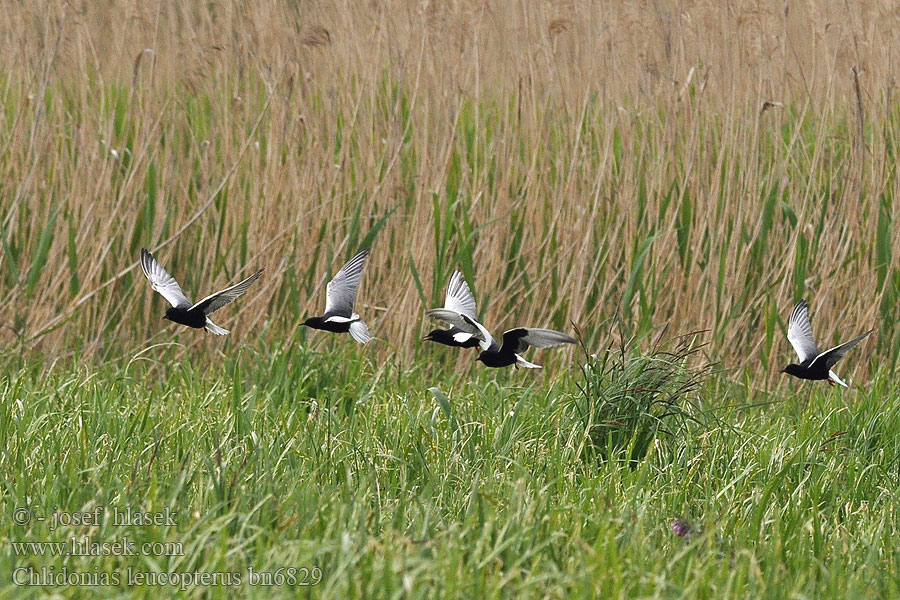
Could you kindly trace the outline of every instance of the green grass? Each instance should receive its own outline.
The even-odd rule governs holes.
[[[439,348],[422,349],[416,365],[374,364],[354,344],[318,340],[319,351],[298,340],[281,348],[233,349],[213,368],[200,350],[174,362],[176,347],[154,346],[134,360],[104,366],[8,359],[0,377],[1,513],[0,597],[43,597],[51,590],[65,597],[158,597],[174,591],[166,587],[30,588],[12,586],[9,576],[16,567],[45,566],[72,572],[161,572],[260,572],[292,567],[320,568],[321,580],[315,587],[194,587],[185,592],[188,597],[276,597],[389,598],[420,597],[821,598],[896,597],[900,594],[897,503],[900,450],[900,395],[892,378],[877,374],[860,389],[843,390],[784,381],[778,393],[755,392],[726,373],[713,373],[689,399],[705,417],[688,421],[678,434],[657,437],[639,463],[591,458],[578,450],[585,433],[578,411],[578,365],[549,375],[480,369],[454,376],[455,353]],[[10,542],[67,540],[86,534],[98,542],[180,542],[184,556],[87,557],[49,558],[16,555]],[[48,521],[19,526],[10,519],[15,507],[28,507],[33,515],[92,510],[97,507],[177,512],[177,527],[63,526],[52,532]],[[677,518],[690,523],[691,533],[681,538],[670,529]]]

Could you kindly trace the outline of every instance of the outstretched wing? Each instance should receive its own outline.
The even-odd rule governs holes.
[[[213,313],[243,295],[254,281],[259,278],[265,268],[260,268],[257,272],[240,282],[223,290],[206,297],[190,308],[195,309],[200,309],[205,315],[209,315]]]
[[[796,352],[801,363],[814,358],[820,353],[814,340],[808,314],[808,306],[806,301],[801,299],[794,307],[789,318],[787,337]]]
[[[191,303],[182,290],[177,282],[155,259],[146,249],[141,248],[140,261],[142,269],[145,275],[150,282],[153,290],[161,294],[172,306],[178,308],[189,308]]]
[[[473,319],[477,319],[476,310],[476,303],[469,287],[460,271],[456,270],[452,275],[449,282],[445,298],[444,308],[467,316]]]
[[[462,313],[446,309],[431,309],[426,314],[431,318],[442,321],[458,328],[476,337],[479,341],[479,345],[483,350],[487,350],[497,345],[488,331],[477,320]]]
[[[369,253],[369,249],[365,248],[348,261],[327,285],[326,292],[327,296],[325,313],[338,315],[350,318],[352,315],[362,271]]]
[[[510,347],[514,353],[518,354],[526,350],[530,345],[539,348],[547,348],[556,346],[567,343],[575,344],[577,340],[569,335],[553,330],[533,328],[514,328],[503,333],[502,343],[504,347]]]
[[[809,368],[824,361],[825,367],[830,370],[849,350],[856,346],[875,330],[870,330],[865,333],[847,342],[825,351],[815,357]]]

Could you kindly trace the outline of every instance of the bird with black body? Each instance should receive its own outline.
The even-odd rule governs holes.
[[[875,330],[870,330],[849,341],[822,352],[819,351],[814,339],[808,313],[808,304],[802,298],[794,307],[789,318],[787,336],[798,356],[800,362],[788,364],[781,372],[806,380],[826,380],[830,386],[836,384],[845,387],[849,387],[832,370],[835,364],[851,349],[857,345]]]
[[[470,289],[461,272],[456,269],[451,276],[445,298],[444,309],[467,315],[473,320],[477,319],[476,314],[476,303]],[[450,329],[434,329],[423,337],[423,341],[430,341],[452,347],[479,348],[479,340],[475,335],[453,325]]]
[[[327,285],[326,290],[326,301],[325,314],[308,318],[300,325],[312,328],[337,333],[348,333],[358,342],[365,345],[371,338],[367,325],[354,310],[354,306],[363,269],[370,249],[364,248],[348,261]]]
[[[150,282],[152,289],[161,294],[170,304],[162,318],[196,329],[206,329],[216,335],[228,335],[229,331],[214,324],[209,318],[211,314],[243,295],[254,281],[259,278],[264,269],[261,268],[248,278],[234,285],[206,297],[196,303],[191,303],[177,282],[156,260],[148,250],[141,248],[140,263],[145,275]]]
[[[577,339],[555,330],[521,327],[508,330],[502,335],[502,343],[498,344],[484,326],[475,319],[464,313],[444,308],[431,310],[427,313],[430,317],[447,323],[473,335],[478,340],[481,351],[477,359],[488,367],[499,368],[511,365],[532,369],[541,369],[541,366],[525,360],[520,354],[531,346],[539,348],[548,348],[567,343],[575,344]]]

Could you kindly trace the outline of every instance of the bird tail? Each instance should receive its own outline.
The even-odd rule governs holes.
[[[829,370],[828,376],[829,380],[843,387],[847,388],[849,386],[845,382],[840,379],[833,371]]]
[[[207,318],[205,324],[205,328],[210,332],[216,335],[222,336],[223,335],[227,335],[231,332],[214,324],[211,320]]]
[[[517,354],[516,355],[516,365],[520,367],[531,369],[542,369],[542,366],[529,362]]]
[[[360,319],[351,323],[349,327],[349,333],[358,343],[365,344],[372,338],[365,322]],[[358,314],[354,316],[358,318]]]

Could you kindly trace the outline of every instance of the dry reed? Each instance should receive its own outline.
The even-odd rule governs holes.
[[[392,342],[373,351],[412,353],[426,324],[417,316],[440,300],[451,269],[463,267],[491,327],[529,324],[562,328],[575,321],[599,348],[607,344],[614,314],[633,335],[668,324],[676,331],[711,329],[709,355],[728,367],[770,372],[792,356],[780,330],[794,300],[808,296],[823,345],[876,325],[878,337],[855,354],[857,364],[869,356],[896,363],[895,307],[900,286],[896,254],[898,112],[893,93],[899,10],[891,2],[739,3],[410,2],[404,1],[269,2],[8,3],[0,29],[0,240],[0,343],[48,354],[117,357],[173,335],[158,322],[163,306],[135,267],[140,246],[150,247],[195,296],[265,265],[266,277],[221,320],[237,339],[293,336],[303,315],[319,309],[327,276],[376,231],[358,305],[376,335]],[[177,337],[188,346],[222,343],[193,331]]]

